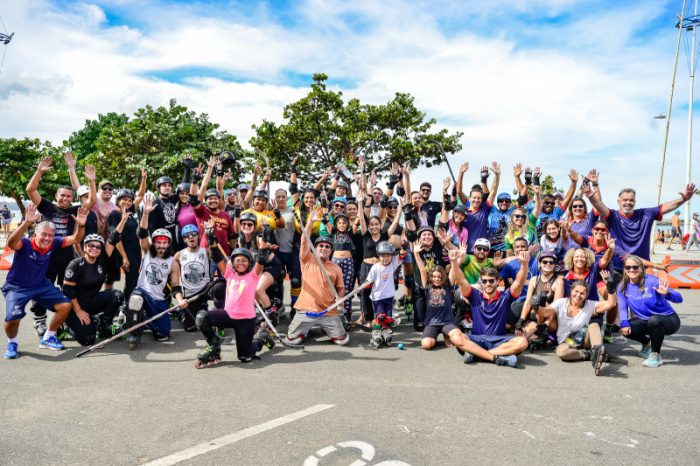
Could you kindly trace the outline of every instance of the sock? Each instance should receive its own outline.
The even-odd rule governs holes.
[[[45,340],[52,336],[54,336],[56,335],[56,331],[47,330],[45,334],[44,335],[43,339],[45,339]]]
[[[8,343],[18,343],[18,337],[13,337],[15,338],[10,338],[8,339]]]

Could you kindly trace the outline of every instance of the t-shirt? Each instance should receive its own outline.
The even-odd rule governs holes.
[[[478,261],[475,256],[468,254],[464,262],[460,266],[463,272],[468,283],[473,284],[479,281],[481,271],[487,267],[494,267],[493,259],[487,258],[481,262]]]
[[[514,249],[514,241],[518,238],[525,237],[530,245],[535,243],[538,239],[536,226],[537,218],[531,212],[528,216],[527,223],[524,225],[522,230],[510,231],[506,234],[504,239],[505,243],[505,249],[510,250]]]
[[[561,298],[552,302],[551,306],[555,311],[557,315],[557,342],[562,343],[570,334],[580,330],[588,324],[595,310],[596,302],[590,300],[586,300],[584,306],[578,314],[572,317],[567,316],[567,312],[570,302],[570,298]]]
[[[654,289],[658,287],[659,279],[653,275],[645,275],[643,288],[636,284],[629,282],[624,294],[619,286],[617,293],[618,305],[620,316],[620,327],[629,327],[629,320],[635,317],[642,320],[647,320],[654,315],[671,315],[676,313],[669,303],[681,303],[683,300],[682,296],[677,290],[669,289],[667,295],[661,295]]]
[[[121,233],[121,243],[130,262],[134,262],[132,267],[136,266],[136,261],[140,261],[141,255],[140,242],[137,234],[138,222],[133,216],[128,218]],[[106,234],[110,235],[114,232],[121,219],[121,213],[118,211],[112,211],[107,218],[108,229]],[[112,256],[113,257],[118,254],[115,248],[115,251]]]
[[[169,230],[174,240],[177,238],[177,205],[180,197],[176,194],[172,194],[166,197],[160,197],[154,201],[156,208],[149,214],[148,225],[149,234],[152,234],[157,228],[164,228]]]
[[[514,281],[521,267],[519,260],[512,260],[506,264],[500,271],[500,275],[503,279],[506,287],[510,287]],[[515,300],[516,302],[520,302],[526,299],[528,285],[531,278],[538,274],[538,262],[536,257],[531,257],[529,264],[527,277],[526,278],[526,282],[522,289],[520,297]]]
[[[179,252],[180,272],[180,280],[184,293],[185,297],[190,297],[202,290],[210,282],[210,261],[207,249],[200,247],[196,250],[191,252],[188,247],[183,249]]]
[[[145,291],[150,296],[157,300],[165,300],[165,289],[172,271],[172,265],[174,260],[173,256],[166,258],[152,257],[150,253],[146,253],[143,257],[141,264],[140,271],[137,283],[137,287]]]
[[[478,210],[474,211],[469,210],[466,220],[469,233],[468,240],[468,252],[472,252],[476,240],[480,238],[489,238],[489,230],[488,217],[493,206],[487,201],[483,201]]]
[[[556,205],[551,213],[546,213],[541,211],[537,220],[537,225],[536,223],[538,237],[542,236],[544,232],[543,230],[544,224],[547,220],[551,218],[558,221],[564,216],[564,212],[559,205]]]
[[[372,301],[376,301],[388,298],[393,298],[396,293],[394,286],[394,275],[401,263],[398,256],[394,256],[388,266],[383,266],[380,261],[372,266],[365,280],[373,282],[370,297]]]
[[[510,215],[516,207],[514,206],[509,207],[505,212],[500,210],[498,206],[494,204],[491,208],[488,218],[488,226],[489,238],[491,245],[491,249],[495,251],[504,251],[506,248],[505,237],[508,230]]]
[[[100,290],[105,281],[106,275],[105,264],[107,255],[102,253],[93,264],[82,258],[77,258],[70,262],[65,272],[65,281],[76,283],[75,289],[77,301],[82,305],[88,300],[95,296]]]
[[[112,201],[106,202],[101,199],[100,196],[97,196],[96,201],[91,210],[97,215],[99,233],[105,236],[105,240],[109,236],[106,232],[107,221],[109,214],[113,211],[117,210],[117,207]]]
[[[578,221],[574,219],[571,224],[571,230],[582,236],[586,236],[591,235],[591,231],[594,224],[598,217],[597,212],[591,211],[581,220]]]
[[[33,288],[43,284],[47,280],[46,275],[52,256],[55,252],[63,247],[65,241],[64,237],[55,236],[52,245],[45,251],[41,251],[35,246],[33,241],[25,237],[20,238],[21,248],[14,253],[12,265],[6,279],[6,283],[23,288]]]
[[[571,285],[575,282],[581,280],[586,282],[589,288],[587,300],[598,302],[599,298],[597,289],[600,281],[600,266],[599,261],[596,261],[588,271],[583,278],[579,278],[574,275],[573,271],[569,271],[564,277],[564,297],[570,297],[571,289]]]
[[[520,296],[511,295],[510,289],[507,289],[503,292],[497,291],[495,296],[490,299],[484,297],[482,291],[472,287],[469,296],[467,297],[471,305],[472,319],[473,325],[472,330],[472,334],[477,335],[492,335],[497,336],[506,335],[506,323],[511,303]]]
[[[195,215],[204,223],[210,219],[214,219],[214,232],[217,240],[224,250],[227,256],[231,254],[231,248],[228,241],[235,236],[233,225],[229,216],[224,211],[212,212],[210,209],[203,205],[199,205],[194,208]],[[208,247],[208,243],[206,239],[206,235],[202,235],[201,247]]]
[[[255,296],[257,284],[261,276],[255,273],[255,267],[249,272],[243,275],[239,275],[227,265],[224,275],[226,282],[226,288],[225,309],[228,315],[233,319],[247,319],[255,317]]]
[[[630,216],[626,216],[617,210],[610,210],[607,219],[611,236],[616,239],[616,243],[624,253],[636,255],[646,260],[650,260],[649,250],[650,246],[650,236],[654,220],[661,220],[663,214],[661,206],[647,208],[635,209]]]
[[[42,197],[41,201],[36,209],[43,215],[44,219],[52,222],[55,226],[55,237],[65,237],[70,236],[74,233],[75,223],[71,215],[77,215],[80,206],[78,205],[64,209],[59,207],[46,199]],[[52,256],[53,264],[66,266],[68,262],[74,258],[74,253],[71,247],[57,250]]]
[[[281,215],[285,222],[285,226],[282,228],[277,228],[274,230],[274,234],[277,240],[280,252],[289,253],[293,251],[294,247],[295,225],[293,212],[288,208],[281,211]]]
[[[420,256],[423,262],[426,271],[428,275],[436,265],[445,266],[448,264],[444,261],[443,248],[437,239],[435,239],[430,250],[420,252]],[[414,279],[416,284],[423,285],[421,280],[419,268],[414,265]]]
[[[441,212],[442,206],[442,202],[432,201],[427,201],[422,205],[420,210],[425,214],[426,224],[430,226],[434,226],[437,215]]]
[[[425,312],[424,325],[444,325],[450,323],[454,323],[454,318],[452,310],[452,290],[450,286],[445,286],[436,288],[430,285],[425,290],[426,314]]]
[[[376,250],[378,243],[389,240],[389,235],[385,232],[380,232],[379,239],[375,241],[372,237],[371,233],[368,230],[363,236],[363,256],[365,259],[370,258],[377,258],[378,256]]]
[[[332,305],[335,301],[335,296],[330,288],[323,275],[315,258],[309,249],[306,246],[300,253],[301,270],[303,279],[301,292],[294,306],[295,309],[300,312],[305,312],[309,310],[315,312],[320,312]],[[330,260],[325,260],[323,265],[328,275],[336,290],[344,290],[344,285],[342,271],[339,266]],[[327,315],[337,315],[337,308],[329,311]],[[337,292],[342,297],[344,293]]]

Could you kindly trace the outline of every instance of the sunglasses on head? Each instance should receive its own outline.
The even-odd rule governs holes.
[[[497,280],[492,278],[482,278],[481,281],[484,285],[494,284],[498,281]]]
[[[624,268],[627,271],[636,271],[640,269],[640,266],[638,265],[625,265]]]
[[[477,251],[489,251],[490,249],[484,246],[476,246],[474,249]]]

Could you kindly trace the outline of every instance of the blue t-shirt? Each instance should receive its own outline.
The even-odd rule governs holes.
[[[552,218],[558,221],[564,216],[564,212],[559,205],[556,205],[551,213],[540,212],[536,225],[538,238],[541,238],[544,232],[543,229],[544,224],[548,219]]]
[[[466,223],[469,234],[468,239],[468,252],[472,253],[474,244],[478,238],[489,238],[488,229],[489,228],[488,221],[488,217],[492,207],[488,201],[484,201],[476,212],[469,211],[466,219]]]
[[[658,293],[654,288],[658,287],[658,278],[653,275],[645,275],[644,288],[640,290],[639,286],[632,283],[628,283],[625,293],[621,293],[621,287],[618,287],[617,297],[620,316],[620,327],[629,327],[630,311],[634,312],[634,317],[646,321],[653,315],[671,315],[675,313],[669,302],[676,303],[681,303],[683,300],[681,294],[674,290],[669,289],[668,294],[664,296]]]
[[[506,287],[507,288],[513,283],[521,267],[519,260],[512,260],[505,265],[501,270],[500,275],[503,279]],[[528,284],[531,277],[538,275],[538,264],[537,257],[531,257],[529,264],[527,279],[526,283],[523,287],[520,297],[515,300],[515,302],[520,302],[526,299]]]
[[[472,334],[477,335],[490,335],[499,336],[506,335],[506,323],[511,303],[517,298],[511,295],[510,289],[506,289],[505,292],[498,291],[495,297],[490,300],[484,297],[481,291],[471,287],[471,292],[468,298],[471,305],[472,320],[473,324],[472,330]]]
[[[489,238],[491,245],[491,249],[497,251],[505,251],[506,247],[505,240],[505,236],[508,230],[508,225],[511,214],[515,208],[515,206],[509,207],[505,212],[500,210],[497,205],[491,206],[491,208],[488,218],[488,224]]]
[[[650,248],[650,236],[654,220],[661,220],[663,214],[660,206],[648,208],[635,209],[630,216],[626,216],[617,210],[610,210],[607,219],[609,226],[611,236],[616,239],[616,244],[624,253],[636,255],[646,260],[650,260],[649,250]]]
[[[599,297],[597,289],[600,278],[600,267],[599,260],[596,260],[584,278],[577,278],[570,270],[564,277],[564,297],[569,298],[570,296],[572,282],[573,283],[580,280],[586,282],[589,288],[588,295],[586,299],[590,301],[599,301]]]
[[[595,222],[598,218],[598,215],[594,211],[590,211],[581,221],[573,221],[571,225],[571,230],[582,236],[587,236],[591,235],[592,228]]]
[[[46,275],[52,255],[57,250],[61,249],[65,238],[56,236],[47,251],[43,253],[34,248],[31,240],[27,238],[21,238],[22,247],[14,253],[12,265],[7,276],[7,283],[23,288],[31,288],[36,287],[47,281]]]
[[[437,288],[429,285],[425,290],[426,308],[426,312],[424,320],[424,325],[444,325],[448,323],[454,323],[454,318],[452,310],[452,286],[445,286]]]

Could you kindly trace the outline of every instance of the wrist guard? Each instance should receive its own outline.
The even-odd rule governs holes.
[[[297,194],[299,192],[297,183],[290,183],[289,186],[289,191],[291,195]]]
[[[260,249],[258,252],[256,262],[263,265],[267,263],[270,251],[268,250],[270,249]]]
[[[236,206],[233,210],[233,214],[234,218],[239,218],[241,214],[242,210],[243,209],[239,206]]]
[[[409,204],[402,206],[402,211],[403,213],[407,220],[412,214],[414,209],[414,206]]]
[[[380,199],[379,204],[380,208],[387,208],[388,206],[388,202],[389,198],[385,195],[381,195],[383,196]]]
[[[296,172],[296,168],[297,168],[295,164],[291,164],[290,167],[290,174],[293,173],[295,174]]]
[[[137,231],[137,235],[139,239],[144,239],[149,237],[149,233],[147,229],[144,229],[140,227],[138,227]]]
[[[203,175],[199,172],[194,172],[192,176],[193,181],[198,182],[196,181],[200,181],[203,179]]]
[[[216,173],[217,177],[223,177],[224,175],[224,171],[223,167],[216,167]]]
[[[329,222],[329,218],[328,214],[323,214],[321,221],[322,224],[327,225]]]
[[[532,184],[532,172],[527,170],[524,172],[524,176],[525,184],[528,185]]]
[[[211,258],[214,263],[219,263],[222,259],[223,261],[224,257],[216,244],[209,243],[210,252],[210,256]]]
[[[274,208],[276,209],[273,209],[273,213],[276,219],[279,219],[281,216],[280,210],[278,208]]]
[[[393,189],[400,179],[400,176],[398,175],[391,175],[387,183],[387,187],[390,189]]]
[[[405,196],[406,193],[405,190],[403,186],[400,186],[396,188],[396,192],[398,196],[402,197]]]
[[[210,228],[205,230],[205,234],[207,239],[207,241],[210,247],[217,246],[218,244],[218,240],[215,234],[214,228]]]
[[[534,174],[533,177],[533,185],[538,186],[540,185],[540,175],[538,174]]]
[[[172,287],[172,295],[174,296],[179,293],[182,297],[183,295],[183,290],[181,286],[179,285],[177,285]]]
[[[481,182],[482,184],[486,184],[489,176],[489,174],[488,170],[486,171],[481,171],[480,175],[481,177]]]

